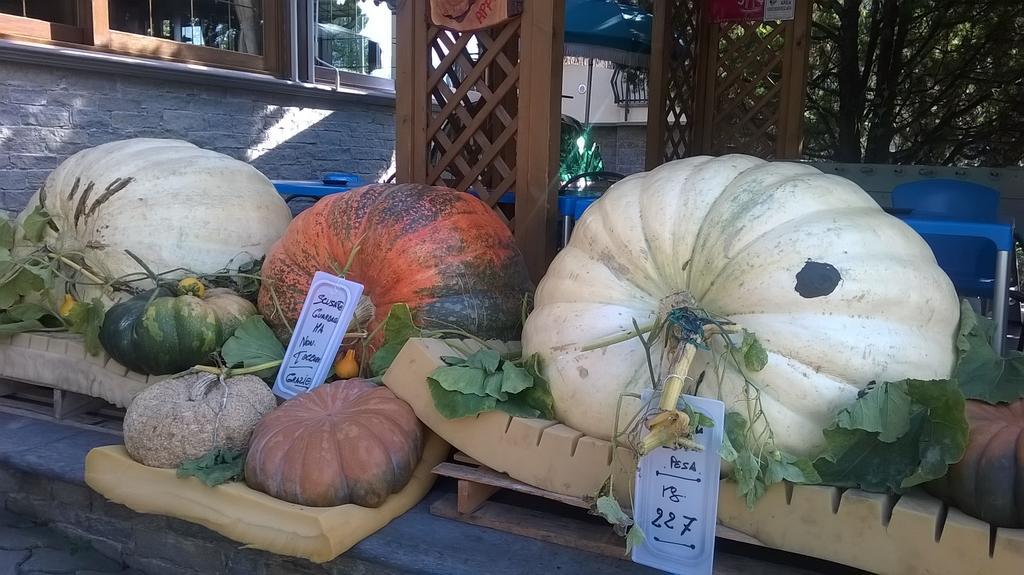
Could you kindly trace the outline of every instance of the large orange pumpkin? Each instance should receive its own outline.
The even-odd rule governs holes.
[[[420,327],[459,328],[482,338],[519,339],[523,297],[533,290],[523,258],[507,226],[492,210],[474,196],[446,188],[414,184],[375,184],[325,198],[297,216],[267,256],[261,272],[266,281],[259,295],[259,309],[282,340],[289,335],[281,314],[293,326],[316,270],[337,273],[349,265],[346,277],[365,286],[364,291],[375,311],[369,325],[371,333],[384,319],[393,303],[408,303]],[[270,284],[278,301],[271,296]],[[383,336],[379,331],[375,343]]]
[[[973,400],[966,401],[966,413],[970,430],[969,442],[962,459],[951,467],[946,476],[926,485],[928,491],[966,513],[998,527],[1016,528],[1024,527],[1024,398],[1009,404],[994,405]]]
[[[422,454],[424,429],[411,408],[388,389],[360,379],[351,379],[322,385],[316,389],[287,401],[262,419],[253,431],[245,467],[245,481],[250,487],[278,499],[307,506],[326,507],[351,503],[366,507],[380,507],[391,493],[399,492],[408,482]]]

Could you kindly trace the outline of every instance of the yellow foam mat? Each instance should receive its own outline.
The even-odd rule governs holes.
[[[104,352],[94,356],[89,354],[85,350],[81,336],[66,333],[38,334],[21,333],[10,336],[0,336],[0,378],[8,379],[82,394],[102,399],[121,407],[127,407],[136,395],[155,382],[168,376],[148,376],[129,371]]]
[[[882,575],[1024,575],[1024,530],[994,529],[920,491],[899,497],[822,486],[774,485],[751,511],[737,495],[735,484],[727,481],[721,486],[718,523],[753,538],[766,546],[840,563]],[[416,338],[407,342],[384,377],[384,384],[413,407],[418,417],[430,428],[472,459],[525,483],[551,491],[581,497],[595,494],[609,473],[616,473],[616,486],[629,485],[634,472],[627,453],[613,459],[611,443],[588,436],[555,421],[517,418],[495,411],[456,420],[446,419],[435,410],[425,378],[443,364],[440,357],[464,355],[441,340]],[[462,341],[459,349],[476,344]],[[618,492],[622,500],[630,495]]]
[[[992,529],[989,524],[970,517],[918,490],[898,497],[823,486],[787,485],[779,484],[772,487],[751,511],[736,494],[735,483],[722,484],[719,505],[719,522],[749,535],[771,547],[840,563],[882,575],[1017,575],[1024,573],[1024,529]]]
[[[416,505],[432,487],[436,477],[430,470],[448,457],[450,446],[435,434],[428,432],[423,455],[406,487],[389,497],[380,508],[367,508],[351,504],[326,508],[309,507],[285,502],[249,488],[243,483],[231,483],[209,488],[195,478],[177,478],[174,470],[147,467],[132,460],[122,445],[94,448],[86,457],[85,482],[100,494],[137,512],[169,516],[199,524],[246,545],[278,554],[304,558],[320,563],[332,560]]]
[[[437,339],[413,338],[402,349],[383,378],[383,383],[411,406],[420,420],[459,450],[486,466],[525,483],[550,491],[578,497],[594,496],[608,476],[614,472],[617,495],[627,496],[635,474],[632,454],[623,448],[614,459],[610,442],[585,435],[556,421],[513,417],[498,411],[483,413],[477,416],[451,420],[444,417],[435,409],[426,381],[432,370],[445,365],[440,358],[444,356],[463,356],[460,351]],[[472,341],[462,341],[459,349],[480,347]]]

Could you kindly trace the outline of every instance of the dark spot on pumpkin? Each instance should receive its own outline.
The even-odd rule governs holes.
[[[581,379],[585,379],[589,376],[589,372],[586,368],[582,366],[578,366],[577,368],[578,374]]]
[[[804,298],[815,298],[829,295],[834,291],[842,279],[838,270],[830,264],[808,260],[804,266],[796,275],[795,291]]]

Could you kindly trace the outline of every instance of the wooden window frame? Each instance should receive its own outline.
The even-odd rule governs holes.
[[[86,42],[86,30],[81,26],[73,26],[26,17],[0,13],[0,38],[23,39],[53,43],[81,44]],[[79,3],[81,11],[83,3]]]
[[[325,66],[319,63],[307,44],[311,40],[315,42],[316,34],[315,28],[308,29],[311,22],[316,25],[315,16],[306,12],[306,7],[299,5],[299,20],[301,24],[298,31],[300,35],[299,44],[300,62],[299,66],[301,70],[308,70],[310,62],[304,62],[305,58],[312,58],[313,77],[306,81],[320,85],[335,85],[340,81],[341,86],[378,91],[395,92],[395,78],[384,78],[347,70],[336,70],[329,66]],[[395,19],[397,15],[393,13],[392,29],[393,41],[398,32]],[[389,61],[388,66],[394,68],[394,63]],[[308,76],[308,71],[303,73]]]
[[[264,25],[263,30],[263,55],[248,54],[204,46],[199,46],[153,37],[109,29],[109,9],[107,0],[90,0],[93,7],[93,21],[98,29],[102,19],[108,41],[104,47],[114,52],[150,58],[247,71],[281,75],[283,46],[282,39],[287,36],[280,32],[286,29],[287,15],[285,8],[287,0],[263,0]]]
[[[110,29],[108,0],[79,0],[79,27],[0,13],[0,38],[19,39],[97,49],[122,54],[215,67],[270,74],[280,76],[285,74],[287,65],[287,34],[281,33],[287,30],[287,0],[264,0],[263,55],[246,54],[204,46],[198,46]]]

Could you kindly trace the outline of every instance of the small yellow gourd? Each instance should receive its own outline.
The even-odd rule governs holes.
[[[340,379],[349,379],[359,376],[359,364],[355,357],[355,349],[348,349],[343,356],[337,359],[334,364],[335,375]]]
[[[71,314],[75,308],[77,302],[74,297],[69,294],[65,294],[64,299],[58,311],[61,318],[65,319],[69,319]]]
[[[205,286],[195,277],[187,277],[180,280],[177,287],[179,295],[192,295],[198,298],[203,299],[205,292]]]

